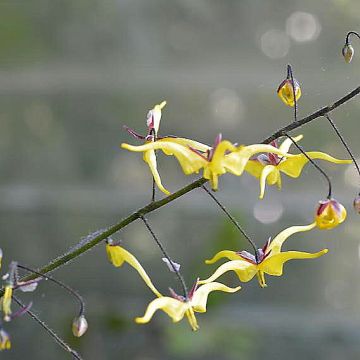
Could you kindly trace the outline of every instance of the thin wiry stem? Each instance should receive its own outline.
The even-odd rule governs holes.
[[[187,299],[188,297],[188,293],[186,284],[180,272],[176,267],[173,261],[170,257],[162,244],[152,229],[147,219],[143,216],[141,216],[141,219],[144,223],[149,232],[160,249],[164,256],[168,261],[174,273],[175,273],[179,280],[181,284],[184,295],[184,298]]]
[[[351,158],[360,178],[360,169],[358,164],[349,146],[346,142],[344,138],[340,132],[336,125],[333,121],[328,114],[324,115],[324,116],[329,122],[337,135],[344,146],[348,153]],[[360,191],[359,194],[360,196]]]
[[[55,270],[71,261],[100,243],[121,229],[140,218],[141,215],[144,215],[158,209],[206,183],[208,180],[201,178],[170,195],[160,200],[153,202],[134,212],[105,231],[91,240],[80,246],[77,246],[72,250],[52,260],[47,264],[39,269],[38,271],[45,274]],[[283,127],[262,141],[263,144],[268,144],[287,133],[300,127],[321,117],[346,103],[360,93],[360,86],[359,86],[332,104],[324,107],[297,121],[295,121]],[[24,281],[36,279],[36,275],[29,275],[20,280]],[[3,288],[0,292],[1,297],[3,294]]]
[[[355,31],[349,31],[346,36],[346,42],[345,40],[346,45],[350,44],[350,36],[352,35],[357,36],[360,40],[360,35]]]
[[[34,270],[22,265],[18,264],[17,263],[18,268],[20,268],[27,271],[40,276],[41,277],[54,283],[61,287],[67,291],[77,299],[80,305],[79,316],[83,315],[85,311],[85,304],[83,299],[81,295],[70,287],[62,282],[48,275],[46,275]]]
[[[308,160],[325,178],[328,184],[328,194],[327,198],[330,199],[331,199],[332,191],[332,186],[331,181],[329,177],[325,172],[314,160],[310,158],[307,154],[302,148],[301,146],[296,143],[297,142],[293,140],[292,137],[285,133],[284,135],[292,141],[292,142],[296,147]]]
[[[333,104],[326,106],[318,110],[303,118],[293,122],[283,127],[262,141],[262,143],[266,144],[270,143],[280,137],[285,135],[285,133],[289,132],[298,128],[318,118],[323,116],[344,104],[360,93],[360,86],[359,86],[353,90],[349,93],[333,103]]]
[[[297,119],[297,112],[298,108],[296,96],[295,82],[294,80],[292,68],[290,64],[288,64],[287,69],[287,77],[291,80],[293,96],[294,100],[294,120],[296,123]]]
[[[44,328],[44,329],[55,341],[57,343],[66,351],[70,353],[73,357],[74,358],[79,360],[83,360],[83,358],[74,350],[61,338],[43,321],[33,312],[29,309],[26,309],[26,307],[17,297],[13,295],[12,298],[20,307],[24,308],[28,315],[34,320],[41,326]]]
[[[235,226],[239,231],[246,239],[252,247],[255,253],[256,262],[258,262],[258,251],[257,247],[255,243],[246,233],[238,222],[230,213],[211,191],[209,191],[205,185],[202,185],[202,187],[206,192],[215,202],[220,208],[228,217]]]

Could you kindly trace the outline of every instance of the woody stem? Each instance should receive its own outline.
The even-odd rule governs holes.
[[[294,120],[296,123],[297,119],[297,111],[298,109],[296,95],[295,85],[292,68],[290,64],[288,64],[287,69],[287,78],[291,80],[292,88],[294,103]]]

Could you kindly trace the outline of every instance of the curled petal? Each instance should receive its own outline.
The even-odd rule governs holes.
[[[261,144],[253,144],[255,145],[243,146],[239,146],[236,151],[235,151],[225,156],[226,159],[225,164],[227,170],[235,175],[240,176],[245,169],[248,162],[251,157],[258,153],[271,153],[283,156],[294,156],[292,155],[288,155],[284,153],[279,149],[271,145]]]
[[[224,263],[207,279],[198,281],[198,284],[202,284],[211,283],[225,273],[229,271],[234,271],[237,275],[241,282],[248,282],[254,277],[257,272],[257,267],[258,266],[244,260],[235,260]]]
[[[301,232],[308,231],[312,229],[316,226],[315,222],[305,226],[293,226],[286,229],[281,232],[273,239],[268,248],[269,253],[271,251],[272,256],[276,254],[280,253],[282,245],[287,239],[287,238],[296,233]]]
[[[316,253],[311,253],[295,251],[282,252],[266,258],[263,262],[258,265],[260,270],[270,275],[277,276],[281,276],[283,273],[283,267],[286,262],[290,260],[299,259],[310,259],[317,258],[327,253],[329,249],[324,249]]]
[[[303,168],[307,163],[309,161],[304,154],[299,154],[291,157],[292,158],[287,158],[278,165],[279,170],[283,172],[287,175],[291,177],[295,178],[299,177],[301,173]],[[325,153],[313,151],[305,153],[312,159],[319,159],[328,161],[333,163],[340,164],[350,164],[353,160],[345,160],[337,159]]]
[[[271,185],[275,184],[280,176],[279,172],[276,167],[277,166],[272,165],[268,165],[263,168],[260,179],[260,194],[258,198],[263,199],[265,191],[266,181],[270,182],[270,186]]]
[[[106,244],[106,250],[109,260],[115,267],[119,267],[126,261],[130,265],[137,271],[144,281],[149,288],[153,291],[156,296],[160,297],[162,296],[156,288],[142,266],[134,256],[123,248],[121,246],[115,245]]]
[[[199,328],[199,324],[198,326],[197,320],[195,316],[194,311],[192,307],[189,307],[186,311],[186,315],[190,325],[193,331],[197,331]]]
[[[293,143],[290,138],[286,138],[279,147],[279,150],[283,151],[284,153],[288,153],[290,149],[290,148]],[[295,137],[292,137],[292,140],[296,142],[300,141],[303,137],[303,135],[299,135]]]
[[[214,257],[205,261],[206,264],[212,264],[216,262],[220,259],[222,258],[226,258],[230,260],[240,260],[241,258],[236,252],[228,250],[223,250],[214,255]]]
[[[241,287],[240,286],[233,288],[227,286],[221,283],[215,282],[210,282],[212,283],[207,283],[201,286],[196,290],[192,299],[191,300],[191,305],[196,312],[206,312],[207,299],[210,292],[215,291],[221,291],[229,293],[233,293],[241,289]]]
[[[154,142],[150,142],[146,144],[139,146],[133,146],[125,143],[121,144],[121,147],[131,151],[140,152],[152,150],[156,150],[160,149],[167,155],[173,155],[176,157],[180,164],[184,173],[187,175],[198,171],[207,164],[207,160],[197,154],[189,148],[175,142],[175,141],[180,139],[167,138],[163,138],[165,139],[158,140]]]
[[[145,162],[148,164],[156,184],[161,191],[167,195],[171,195],[169,191],[163,187],[160,176],[157,170],[157,164],[156,155],[154,150],[150,150],[145,152],[143,157]]]
[[[150,302],[143,317],[137,317],[135,320],[136,323],[141,324],[148,323],[152,318],[155,312],[160,309],[164,311],[168,316],[172,318],[173,322],[178,322],[183,318],[186,311],[189,306],[188,304],[180,301],[173,298],[167,297],[160,297]]]

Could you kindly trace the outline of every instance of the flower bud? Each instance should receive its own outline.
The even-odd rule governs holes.
[[[342,223],[346,218],[347,213],[345,207],[336,200],[334,199],[326,199],[328,200],[319,201],[319,204],[316,210],[316,214],[315,218],[316,224],[319,229],[331,229]]]
[[[278,95],[283,102],[287,105],[292,107],[295,105],[294,92],[292,82],[290,78],[286,78],[279,86],[277,90]],[[301,96],[301,89],[299,84],[297,80],[293,78],[294,82],[295,94],[296,102]]]
[[[354,199],[353,204],[354,208],[357,213],[360,214],[360,195],[359,195]]]
[[[0,328],[0,351],[5,350],[9,350],[11,347],[11,343],[9,334],[4,330],[4,329]]]
[[[88,323],[84,315],[80,315],[80,316],[74,319],[72,325],[72,331],[74,336],[77,337],[81,337],[87,331],[88,327]]]
[[[149,131],[149,135],[151,131],[151,130],[155,130],[155,136],[158,132],[162,115],[162,110],[165,106],[166,105],[166,101],[162,101],[161,103],[154,106],[154,108],[149,111],[147,115],[146,123],[148,127]]]
[[[345,44],[343,48],[342,49],[342,54],[346,63],[350,63],[352,60],[354,53],[354,49],[351,44]]]

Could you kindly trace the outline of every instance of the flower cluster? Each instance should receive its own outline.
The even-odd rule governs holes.
[[[126,130],[137,139],[144,140],[145,144],[139,145],[121,144],[121,148],[135,152],[142,152],[144,161],[148,164],[155,184],[166,195],[171,194],[163,185],[157,167],[157,151],[161,150],[163,154],[175,157],[185,175],[202,172],[202,177],[210,182],[212,190],[219,190],[219,176],[229,173],[240,177],[245,172],[260,180],[260,199],[264,198],[266,185],[276,185],[281,190],[281,173],[293,178],[298,178],[306,164],[310,162],[315,166],[314,160],[318,159],[337,164],[349,164],[351,160],[341,160],[319,151],[303,151],[296,143],[302,139],[302,134],[294,137],[287,136],[280,144],[276,139],[269,144],[238,145],[222,138],[221,134],[217,135],[212,146],[201,143],[195,140],[173,136],[159,136],[159,127],[163,108],[167,102],[163,101],[150,110],[147,117],[148,134],[144,137],[126,126]],[[119,244],[107,239],[106,250],[109,260],[115,267],[120,267],[125,261],[134,268],[156,297],[148,306],[143,316],[135,319],[136,323],[141,324],[149,322],[157,310],[162,310],[176,323],[186,316],[193,331],[199,328],[195,314],[197,312],[205,312],[208,295],[213,291],[233,293],[240,290],[240,286],[232,288],[218,282],[218,278],[227,272],[234,271],[241,283],[249,282],[256,276],[261,288],[267,287],[265,275],[281,276],[286,262],[297,259],[316,259],[326,254],[329,249],[323,249],[315,253],[299,251],[282,251],[282,246],[289,237],[297,233],[310,231],[314,229],[331,229],[343,222],[346,217],[346,210],[339,202],[332,198],[330,187],[328,199],[320,201],[314,215],[314,222],[305,226],[292,226],[280,232],[273,240],[269,239],[262,248],[256,249],[252,240],[248,238],[255,250],[253,254],[245,250],[221,250],[205,263],[212,264],[223,258],[230,260],[220,265],[206,280],[197,279],[191,290],[187,291],[180,273],[180,265],[173,262],[168,256],[147,221],[141,216],[150,232],[162,250],[170,270],[176,273],[183,284],[184,294],[180,295],[170,288],[170,296],[164,296],[158,291],[137,259]],[[290,68],[288,76],[279,86],[278,93],[285,104],[294,107],[301,94],[299,83],[294,79]],[[207,190],[211,196],[239,228],[240,227],[215,197]],[[298,154],[290,154],[290,147],[294,144],[302,151]]]

